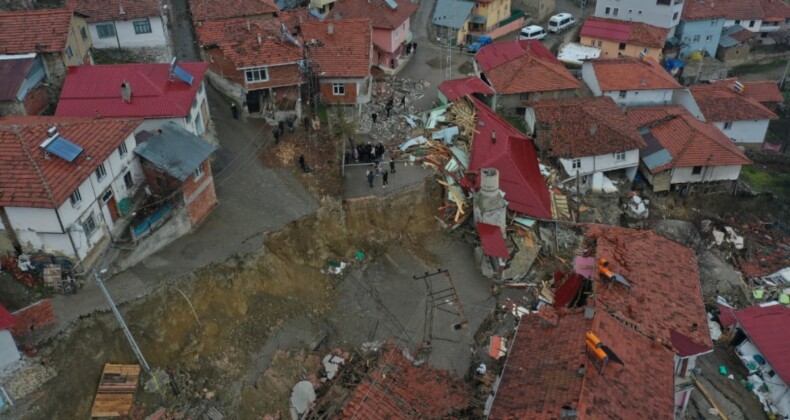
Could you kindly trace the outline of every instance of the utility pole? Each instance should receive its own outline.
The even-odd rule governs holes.
[[[790,68],[790,61],[789,59],[786,65],[782,76],[782,80],[781,78],[779,89],[782,90],[788,73],[788,71]]]
[[[122,316],[108,291],[105,286],[101,276],[105,274],[107,270],[103,269],[98,272],[93,268],[94,279],[103,293],[111,309],[119,323],[132,349],[145,372],[151,375],[151,370],[145,358],[130,331]]]

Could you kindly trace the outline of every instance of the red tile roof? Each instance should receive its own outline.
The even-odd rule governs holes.
[[[67,0],[67,6],[72,9],[75,9],[87,15],[86,21],[91,23],[110,21],[114,19],[119,20],[127,20],[151,17],[157,17],[161,15],[159,0],[118,0],[110,3],[106,0]]]
[[[35,56],[27,58],[6,59],[0,60],[0,101],[17,101],[17,94],[25,81],[31,68],[36,60]]]
[[[479,77],[473,76],[458,79],[446,80],[442,82],[438,85],[438,89],[444,94],[447,100],[451,102],[470,94],[477,93],[491,95],[495,93],[491,87],[484,82]]]
[[[763,17],[764,13],[762,9],[760,0],[724,0],[715,2],[715,7],[720,10],[725,18],[737,20],[760,19]]]
[[[576,374],[580,366],[590,364],[585,355],[584,338],[586,333],[592,326],[591,320],[585,320],[583,314],[575,313],[560,317],[556,327],[542,327],[540,316],[535,313],[522,317],[508,352],[500,383],[488,419],[559,419],[563,405],[577,409],[584,379]]]
[[[600,87],[604,91],[637,90],[673,89],[681,88],[680,84],[654,60],[650,58],[643,60],[633,57],[623,57],[611,59],[599,59],[591,62],[595,75]]]
[[[501,230],[498,226],[485,223],[477,223],[477,229],[482,245],[484,254],[490,256],[507,259],[510,255]]]
[[[653,48],[663,48],[668,34],[668,29],[662,28],[644,23],[638,22],[631,22],[613,19],[609,19],[591,16],[586,19],[581,29],[580,36],[612,41],[620,43],[624,43]]]
[[[56,208],[65,202],[69,195],[94,172],[97,166],[105,161],[116,149],[141,123],[141,119],[93,119],[50,117],[7,117],[0,120],[0,206],[21,207]],[[47,131],[51,126],[56,126],[61,136],[84,149],[83,153],[73,162],[54,157],[47,157],[39,145],[48,138]]]
[[[790,331],[788,327],[790,323],[790,308],[780,305],[773,305],[764,307],[756,306],[738,310],[735,314],[742,328],[749,338],[757,347],[779,376],[786,382],[790,382]]]
[[[758,36],[758,34],[742,27],[738,32],[733,33],[729,34],[730,37],[739,42],[742,43],[750,39],[754,38]],[[739,26],[741,25],[736,25]]]
[[[690,88],[693,97],[706,121],[715,122],[774,119],[778,118],[778,116],[744,92],[741,94],[737,93],[731,88],[719,85],[695,85]]]
[[[649,126],[649,130],[662,146],[670,153],[672,160],[666,164],[650,169],[654,174],[673,167],[744,165],[752,163],[733,142],[717,128],[711,124],[695,119],[684,107],[677,105],[668,106],[636,108],[627,111],[627,115],[637,127]]]
[[[345,20],[310,21],[301,23],[303,42],[321,41],[322,45],[311,50],[313,59],[319,66],[317,72],[321,77],[329,78],[336,77],[365,77],[370,75],[372,43],[372,29],[370,19],[343,19]]]
[[[541,148],[546,147],[555,156],[566,158],[576,158],[614,153],[638,149],[646,146],[635,127],[609,96],[587,98],[578,98],[563,100],[544,100],[533,104],[537,123],[548,129],[547,139],[540,138],[544,129],[538,130],[537,141]],[[544,141],[551,142],[544,145]]]
[[[683,6],[682,15],[682,20],[687,21],[704,20],[724,17],[725,13],[722,7],[720,7],[722,2],[709,0],[687,0]]]
[[[541,322],[539,314],[531,314],[522,318],[510,349],[490,414],[489,419],[559,419],[564,407],[578,411],[578,419],[630,419],[634,418],[673,419],[673,354],[661,346],[654,347],[651,340],[606,313],[597,312],[592,320],[584,319],[583,312],[577,311],[561,315],[555,328]],[[597,364],[586,354],[585,337],[586,331],[592,331],[623,363],[608,362],[601,373]],[[582,377],[576,373],[583,364],[585,369]]]
[[[499,172],[500,189],[505,192],[505,198],[510,209],[541,219],[551,219],[550,200],[548,188],[539,170],[537,158],[531,139],[514,128],[506,121],[483,103],[474,97],[469,97],[476,110],[476,131],[472,139],[471,156],[469,171],[476,172],[484,168],[496,168]],[[495,133],[496,142],[492,142],[492,133]],[[479,175],[475,181],[479,183]]]
[[[95,117],[97,113],[102,117],[134,117],[151,118],[184,117],[189,113],[209,63],[198,62],[176,64],[195,78],[191,86],[171,76],[169,64],[163,63],[80,66],[69,68],[56,111],[57,116]],[[129,103],[122,101],[120,86],[125,80],[131,84],[132,97]]]
[[[49,53],[60,52],[65,49],[70,28],[70,24],[73,12],[66,9],[49,9],[47,10],[39,10],[12,12],[0,12],[0,54],[13,54],[18,53],[41,52]]]
[[[784,98],[775,81],[767,80],[763,81],[739,81],[744,85],[745,89],[741,93],[761,103],[783,102]],[[737,78],[729,78],[714,81],[710,83],[727,89],[732,89],[734,83],[740,80]]]
[[[260,66],[270,66],[296,63],[303,58],[302,48],[295,45],[282,37],[280,23],[277,19],[263,18],[240,18],[218,21],[207,21],[195,27],[200,45],[204,48],[219,47],[227,59],[231,61],[237,69]],[[300,75],[294,73],[294,84],[299,83]]]
[[[394,10],[388,6],[385,0],[338,0],[332,9],[330,15],[335,18],[371,18],[373,28],[389,29],[393,30],[399,28],[419,8],[419,3],[415,3],[405,0],[391,0],[398,6]]]
[[[532,40],[521,41],[515,40],[495,43],[484,47],[476,54],[475,58],[489,82],[497,93],[504,94],[539,92],[576,89],[582,85],[564,66],[540,41]]]
[[[762,17],[763,21],[783,21],[788,18],[790,18],[790,5],[781,0],[760,0],[760,5],[763,13]]]
[[[266,16],[271,17],[279,10],[273,0],[189,0],[189,6],[195,23],[211,20],[224,19],[240,17],[261,17]]]
[[[470,386],[450,373],[425,365],[417,367],[406,359],[399,348],[391,348],[379,356],[378,365],[371,369],[344,405],[342,412],[342,418],[352,418],[378,420],[417,418],[447,418],[453,411],[466,407],[470,402],[472,394]]]
[[[708,331],[706,314],[701,292],[697,261],[693,250],[663,237],[650,230],[642,231],[620,228],[607,228],[600,226],[589,226],[587,236],[596,240],[596,257],[608,260],[612,271],[623,275],[632,286],[631,290],[619,284],[613,284],[597,275],[593,275],[597,309],[603,310],[624,321],[646,336],[660,339],[678,351],[681,344],[672,342],[672,330],[685,336],[700,347],[711,348],[712,342]]]
[[[0,330],[4,330],[8,329],[14,325],[17,321],[15,317],[10,313],[8,311],[1,303],[0,305]]]
[[[296,33],[295,28],[300,27],[303,22],[314,21],[319,21],[316,17],[312,16],[309,9],[306,7],[302,7],[289,10],[284,10],[277,13],[277,16],[281,23],[285,24],[288,29],[293,33]]]

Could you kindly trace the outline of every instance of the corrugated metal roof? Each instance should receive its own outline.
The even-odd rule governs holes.
[[[8,58],[0,59],[0,100],[5,101],[16,100],[19,91],[35,60],[35,54],[32,58],[26,55],[19,58]]]
[[[461,29],[474,6],[474,2],[459,0],[438,0],[436,3],[435,10],[432,19],[432,23],[437,26],[448,27],[454,29]]]
[[[500,258],[509,258],[509,252],[501,230],[498,226],[485,223],[478,223],[477,226],[478,233],[482,244],[484,254]]]
[[[670,153],[665,149],[661,149],[661,150],[644,157],[642,159],[646,166],[651,169],[664,165],[672,160]]]
[[[186,180],[198,167],[204,161],[218,148],[208,143],[192,133],[182,128],[172,121],[161,127],[162,134],[150,136],[145,142],[135,148],[134,152],[165,172],[181,181]]]

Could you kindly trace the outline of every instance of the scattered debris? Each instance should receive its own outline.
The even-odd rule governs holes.
[[[315,401],[316,399],[316,394],[312,383],[308,381],[300,381],[294,386],[290,400],[292,418],[297,419],[306,412]]]
[[[91,412],[91,417],[118,417],[128,415],[132,408],[134,394],[137,388],[139,378],[141,369],[140,365],[131,365],[109,364],[105,365],[95,398]]]

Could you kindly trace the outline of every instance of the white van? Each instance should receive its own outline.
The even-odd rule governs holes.
[[[561,13],[551,17],[548,22],[548,31],[553,33],[557,33],[567,28],[572,26],[575,22],[574,18],[571,14],[567,13]]]
[[[545,30],[541,26],[535,25],[530,25],[522,28],[519,36],[519,40],[541,40],[545,38],[546,34]]]

